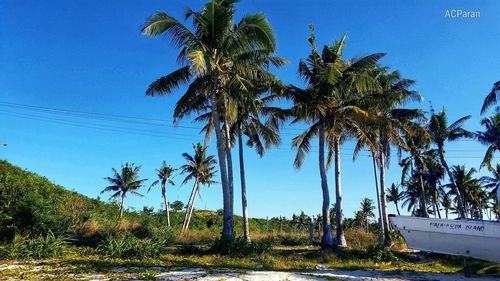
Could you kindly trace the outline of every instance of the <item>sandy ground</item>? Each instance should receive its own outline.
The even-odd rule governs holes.
[[[488,278],[484,277],[478,278],[466,278],[462,275],[456,274],[421,273],[407,272],[401,272],[395,273],[379,271],[370,271],[366,270],[350,271],[324,270],[304,273],[298,272],[260,271],[254,271],[238,273],[239,272],[208,272],[201,268],[192,268],[190,269],[179,269],[161,273],[155,277],[161,280],[188,280],[211,281],[217,281],[221,280],[228,281],[284,281],[300,281],[311,280],[315,281],[338,280],[344,280],[348,281],[355,280],[371,280],[394,281],[429,281],[433,280],[454,281],[464,280],[471,281],[487,281],[500,280],[497,278]]]
[[[432,281],[436,280],[451,281],[487,281],[500,280],[500,278],[490,277],[477,277],[467,278],[460,274],[447,274],[418,272],[395,272],[368,270],[347,271],[333,270],[320,270],[308,272],[257,271],[240,271],[227,269],[213,270],[208,270],[201,268],[167,268],[159,266],[146,268],[134,267],[121,267],[113,268],[110,273],[127,274],[121,278],[117,276],[110,277],[106,273],[92,274],[74,274],[68,271],[63,274],[65,280],[90,280],[94,281],[115,280],[139,281],[143,280],[140,276],[145,270],[154,270],[159,272],[153,276],[155,280],[180,280],[213,281],[304,281],[308,280],[317,281],[340,280],[350,281],[365,280],[398,281]],[[24,280],[5,276],[2,277],[2,271],[6,272],[13,269],[20,269],[25,272],[35,273],[35,275],[42,271],[42,266],[31,266],[16,264],[8,265],[4,264],[0,266],[0,280]],[[44,277],[57,276],[49,273],[43,275]]]

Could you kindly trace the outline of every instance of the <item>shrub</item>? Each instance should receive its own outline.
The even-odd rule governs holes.
[[[150,232],[142,238],[139,238],[129,233],[122,233],[107,236],[105,240],[98,245],[98,252],[106,256],[118,258],[156,258],[160,256],[165,247],[171,244],[175,240],[175,236],[171,230],[166,228],[151,228]]]
[[[211,253],[239,257],[259,255],[263,253],[268,252],[272,249],[272,242],[263,240],[248,242],[243,238],[237,238],[233,240],[228,239],[223,237],[214,241],[211,246],[209,250]]]
[[[5,259],[37,259],[61,257],[67,253],[67,242],[65,238],[57,237],[51,232],[46,235],[41,235],[34,237],[16,235],[13,241],[0,249],[0,258]]]
[[[380,244],[369,245],[366,251],[367,257],[375,261],[380,262],[394,262],[399,261],[399,258],[392,252]]]
[[[207,252],[208,249],[207,248],[200,245],[198,245],[192,242],[181,243],[177,248],[177,252],[180,254],[202,254],[206,252]]]

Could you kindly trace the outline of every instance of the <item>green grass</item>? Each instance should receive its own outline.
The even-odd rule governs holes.
[[[193,254],[179,255],[174,248],[167,248],[164,254],[159,258],[139,259],[125,259],[105,257],[97,255],[81,255],[82,250],[74,248],[72,253],[64,258],[46,260],[42,262],[32,262],[24,263],[29,267],[0,271],[0,277],[28,280],[38,280],[40,276],[48,280],[72,280],[83,275],[96,274],[102,274],[109,278],[141,278],[147,280],[154,280],[154,276],[173,267],[202,267],[208,270],[216,270],[223,268],[239,271],[258,270],[299,271],[313,271],[317,265],[321,264],[331,269],[348,270],[366,269],[391,271],[457,273],[463,271],[463,260],[460,258],[432,255],[421,261],[412,260],[403,252],[392,253],[398,258],[393,261],[376,261],[359,250],[351,250],[341,254],[333,252],[325,252],[316,247],[302,246],[287,247],[282,246],[273,248],[271,253],[248,257],[236,257],[210,254],[197,255]],[[469,262],[475,275],[500,275],[500,265],[473,260]],[[134,268],[135,266],[138,270],[131,272],[112,272],[117,268]],[[29,272],[35,266],[42,266],[41,271]]]

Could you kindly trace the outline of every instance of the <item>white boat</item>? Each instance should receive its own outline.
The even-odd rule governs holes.
[[[404,238],[409,248],[430,252],[469,257],[500,263],[500,222],[465,219],[453,220],[403,216],[391,216],[389,218],[394,227]]]

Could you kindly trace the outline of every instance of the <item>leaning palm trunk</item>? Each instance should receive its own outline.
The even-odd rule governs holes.
[[[380,199],[378,181],[377,171],[376,164],[376,158],[375,153],[372,152],[373,167],[374,171],[375,184],[377,200],[377,204],[379,216],[378,224],[379,224],[380,231],[379,242],[383,244],[384,238],[384,223],[383,225],[381,206]],[[397,211],[399,216],[399,210],[396,204]]]
[[[167,221],[167,225],[169,228],[171,224],[170,223],[169,206],[169,204],[166,191],[165,184],[166,183],[162,183],[162,196],[164,201],[165,207],[166,208],[165,211]]]
[[[392,239],[390,235],[389,228],[389,223],[387,211],[387,202],[385,188],[385,155],[383,151],[383,149],[381,149],[379,158],[380,164],[380,185],[381,195],[382,219],[384,227],[384,246],[388,246],[392,245]]]
[[[420,191],[421,194],[420,199],[420,203],[422,211],[422,213],[424,216],[425,217],[429,217],[429,215],[427,209],[426,199],[425,194],[425,190],[422,176],[419,168],[418,174],[419,173]]]
[[[456,182],[450,169],[446,161],[445,162],[444,152],[443,148],[439,148],[438,150],[441,163],[444,167],[449,177],[452,188],[457,198],[458,208],[461,218],[465,218],[467,217],[465,208],[464,203],[462,199],[461,193],[456,184]]]
[[[319,166],[323,199],[322,209],[323,235],[321,241],[322,245],[326,247],[332,247],[334,243],[332,234],[331,225],[329,214],[330,210],[330,198],[327,180],[325,165],[324,153],[325,145],[325,137],[324,126],[322,123],[319,128]]]
[[[195,201],[196,197],[199,192],[199,184],[197,184],[195,192],[193,196],[191,205],[190,207],[189,214],[186,214],[186,222],[185,231],[187,231],[189,227],[190,222],[194,208]]]
[[[197,181],[197,179],[194,184],[186,207],[186,211],[184,220],[183,225],[181,231],[181,233],[185,232],[187,229],[187,227],[186,227],[191,207],[191,205],[194,205],[194,199],[196,195]]]
[[[248,211],[247,204],[246,186],[245,175],[244,161],[243,150],[243,144],[241,130],[238,134],[239,156],[240,172],[241,188],[242,204],[243,226],[243,232],[244,238],[247,242],[251,241],[249,231]]]
[[[217,149],[221,178],[221,182],[223,194],[223,225],[222,236],[230,239],[234,239],[233,214],[230,209],[231,199],[230,201],[231,196],[227,181],[226,157],[225,146],[224,140],[220,130],[221,126],[220,116],[218,111],[217,100],[215,93],[213,93],[211,97],[212,111],[215,130]]]
[[[337,246],[341,248],[346,248],[347,244],[344,231],[343,222],[342,198],[341,189],[341,181],[340,158],[340,140],[337,136],[334,139],[334,146],[335,176],[336,198],[336,232]]]
[[[437,191],[434,191],[433,196],[434,205],[435,211],[439,219],[440,218],[441,220],[441,215],[439,207],[439,199],[438,201],[439,195],[438,197]]]

